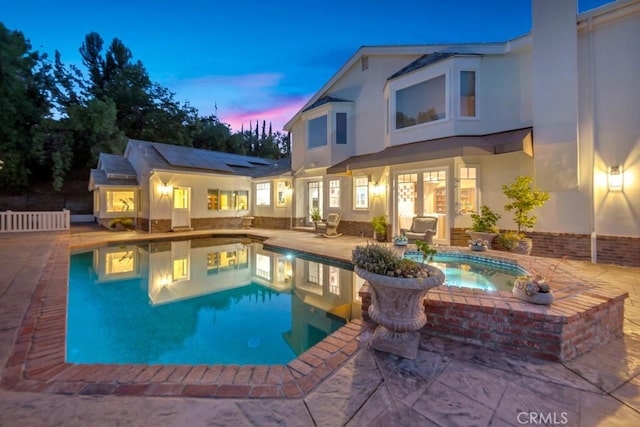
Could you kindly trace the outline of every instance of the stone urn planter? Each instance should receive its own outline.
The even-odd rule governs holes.
[[[495,233],[483,232],[478,232],[470,230],[466,230],[466,233],[469,235],[471,240],[476,241],[485,241],[487,242],[486,249],[492,249],[492,242],[494,238],[499,234]]]
[[[428,290],[442,284],[445,278],[442,271],[434,267],[426,265],[425,268],[429,270],[429,277],[419,278],[405,278],[393,277],[372,273],[356,266],[354,270],[357,275],[368,282],[371,289],[371,304],[368,309],[369,317],[378,324],[369,344],[375,349],[393,354],[412,360],[417,357],[420,336],[418,331],[426,324],[427,318],[424,309],[423,300]]]
[[[252,225],[254,218],[253,216],[245,216],[241,218],[241,224],[243,229],[249,229]]]
[[[543,279],[530,276],[525,276],[516,278],[512,291],[513,295],[519,299],[530,303],[542,305],[550,305],[554,300],[554,295],[550,288]]]

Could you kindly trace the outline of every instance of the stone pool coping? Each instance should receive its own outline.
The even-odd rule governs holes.
[[[68,394],[98,394],[190,397],[276,398],[302,398],[346,362],[363,345],[360,335],[371,330],[371,323],[354,320],[288,364],[275,366],[201,365],[103,365],[69,364],[64,361],[65,347],[66,301],[70,249],[79,250],[109,244],[117,244],[115,237],[70,247],[68,234],[61,233],[56,239],[56,247],[49,259],[25,315],[0,383],[3,388],[14,390]],[[461,310],[457,321],[467,324],[463,334],[456,335],[449,330],[437,330],[429,332],[473,342],[479,339],[468,336],[468,328],[482,330],[481,326],[512,314],[525,323],[553,318],[562,326],[576,319],[591,319],[598,310],[594,306],[594,300],[600,305],[613,302],[621,306],[628,294],[609,287],[603,282],[581,280],[577,269],[561,264],[554,285],[557,302],[548,308],[520,302],[508,292],[486,293],[482,291],[456,288],[438,287],[429,292],[426,304],[442,311],[432,313],[432,318],[441,315],[447,325],[455,326],[450,310]],[[527,266],[532,259],[539,270],[555,264],[554,260],[513,255],[502,252],[490,251],[482,255]],[[269,246],[290,249],[263,235],[246,230],[224,235],[264,239]],[[350,250],[331,259],[349,263]],[[532,344],[523,339],[518,354],[528,354],[522,348]],[[184,238],[220,236],[214,232]],[[438,248],[442,251],[455,251],[470,254],[469,250]],[[479,309],[470,314],[464,311],[469,305]],[[134,240],[145,241],[159,239],[146,236]],[[317,255],[300,247],[298,251]]]
[[[359,335],[371,327],[361,320],[353,320],[286,365],[145,365],[123,364],[75,364],[65,362],[67,285],[69,269],[69,234],[60,234],[56,239],[55,248],[46,265],[42,276],[32,296],[0,383],[3,388],[18,391],[89,395],[102,394],[148,396],[257,398],[301,398],[347,361],[361,345]]]

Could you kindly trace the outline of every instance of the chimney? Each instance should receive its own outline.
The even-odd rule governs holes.
[[[578,155],[578,65],[577,36],[577,0],[532,0],[532,37],[533,43],[532,64],[534,145],[536,176],[536,185],[549,191],[559,191],[575,189],[579,184]]]

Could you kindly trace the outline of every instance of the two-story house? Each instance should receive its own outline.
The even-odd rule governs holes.
[[[470,226],[470,214],[484,204],[501,213],[500,229],[515,229],[511,214],[502,211],[507,201],[501,187],[521,175],[533,177],[536,186],[550,193],[551,201],[535,212],[539,219],[534,234],[534,253],[604,261],[640,264],[640,78],[640,0],[618,1],[577,15],[576,0],[533,0],[533,24],[531,33],[503,43],[361,47],[284,127],[292,136],[294,183],[294,224],[305,225],[310,222],[309,211],[319,207],[324,216],[333,211],[342,212],[341,233],[371,235],[371,218],[386,214],[395,235],[417,215],[438,216],[436,243],[466,245],[464,230]]]

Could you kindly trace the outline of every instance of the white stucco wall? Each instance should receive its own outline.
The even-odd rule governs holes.
[[[596,17],[593,22],[593,31],[586,30],[580,33],[580,43],[586,56],[580,58],[580,70],[590,70],[591,79],[581,79],[580,94],[593,94],[595,102],[580,109],[580,116],[587,126],[592,124],[591,133],[594,137],[594,155],[593,166],[585,163],[584,167],[593,170],[594,190],[595,230],[597,234],[633,236],[640,237],[640,4],[636,3],[635,12],[631,15],[616,17]],[[621,165],[624,173],[622,191],[609,191],[607,184],[608,167]]]
[[[208,210],[208,189],[227,190],[243,190],[249,192],[249,205],[250,207],[254,196],[251,187],[251,180],[247,177],[229,176],[208,174],[184,173],[172,171],[157,171],[149,178],[150,194],[150,220],[159,219],[170,219],[172,215],[173,197],[172,193],[168,195],[161,194],[160,185],[167,184],[171,187],[186,187],[191,188],[190,214],[191,218],[241,217],[249,212],[249,207],[245,210]]]

